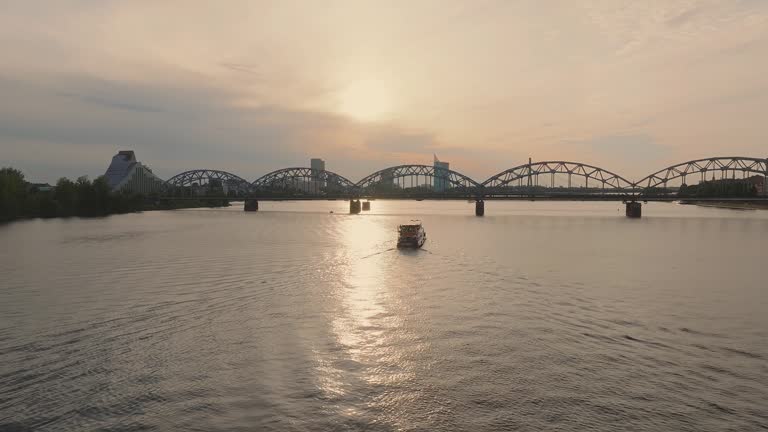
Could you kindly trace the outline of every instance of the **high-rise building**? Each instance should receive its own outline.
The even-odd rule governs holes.
[[[123,150],[113,157],[110,165],[105,174],[106,179],[113,192],[126,192],[144,194],[159,192],[162,188],[164,183],[161,179],[154,175],[150,169],[137,161],[134,151],[127,150]]]
[[[326,187],[325,181],[320,172],[325,171],[325,160],[318,158],[312,158],[310,161],[310,165],[312,172],[312,177],[308,183],[308,188],[307,192],[316,194]]]
[[[449,162],[442,162],[438,159],[436,155],[433,155],[434,159],[433,165],[434,169],[433,188],[434,192],[443,192],[450,187],[449,186],[448,178],[449,174]]]
[[[310,162],[312,163],[310,165],[313,171],[324,171],[325,169],[325,162],[323,159],[317,158],[312,158]]]

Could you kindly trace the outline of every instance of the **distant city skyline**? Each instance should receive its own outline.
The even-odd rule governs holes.
[[[502,172],[494,173],[487,173],[483,176],[473,178],[469,176],[470,181],[482,183],[503,177],[510,173],[534,173],[536,177],[554,174],[565,176],[570,172],[574,176],[582,176],[588,172],[594,181],[604,179],[613,187],[631,187],[635,184],[640,187],[650,187],[652,182],[659,182],[668,177],[673,176],[670,186],[675,186],[687,179],[691,179],[695,185],[699,180],[743,179],[755,182],[762,178],[758,192],[762,195],[768,187],[768,177],[764,174],[768,165],[768,158],[756,158],[713,157],[690,161],[680,161],[674,165],[656,168],[642,177],[631,177],[600,167],[571,162],[543,161],[528,160],[526,164],[512,166]],[[430,181],[413,185],[427,187],[437,192],[443,192],[452,187],[447,180],[453,175],[467,176],[466,174],[451,168],[450,163],[439,159],[434,153],[432,168],[435,175],[427,174],[421,170],[430,167],[425,164],[407,164],[399,166],[380,167],[370,174],[380,173],[382,182],[399,184],[400,179],[391,174],[395,171],[403,169],[410,172],[409,176],[424,175],[432,176]],[[313,179],[297,179],[297,181],[313,183],[306,186],[315,190],[325,185],[325,180],[320,178],[318,171],[326,171],[331,175],[338,175],[354,183],[364,179],[349,176],[326,168],[325,160],[321,158],[311,158],[308,165],[280,167],[271,167],[269,171],[251,176],[241,176],[237,173],[227,169],[215,170],[220,174],[232,177],[235,183],[240,183],[244,180],[249,183],[254,182],[264,176],[271,176],[278,172],[295,171],[301,173],[307,168],[311,169]],[[130,150],[120,150],[113,158],[105,174],[111,188],[130,180],[129,172],[135,166],[141,171],[149,168],[136,159],[135,151]],[[179,173],[171,179],[158,179],[152,171],[146,176],[142,176],[142,182],[160,180],[175,183],[182,179],[196,178],[210,171],[203,169],[195,169]],[[539,178],[533,179],[533,184],[538,185]],[[552,176],[549,182],[555,182]],[[571,180],[567,180],[569,188]]]
[[[0,83],[0,166],[18,167],[33,181],[54,182],[60,177],[99,176],[116,150],[134,150],[161,179],[192,168],[224,169],[249,178],[279,167],[302,165],[317,154],[333,163],[334,170],[356,179],[383,167],[407,163],[431,164],[431,154],[438,153],[458,171],[477,178],[534,160],[566,160],[592,164],[635,178],[676,162],[714,156],[767,157],[768,125],[763,119],[768,103],[768,2],[748,0],[553,1],[480,1],[368,2],[348,1],[267,3],[235,0],[224,5],[176,1],[156,2],[109,0],[98,2],[79,0],[43,3],[9,0],[0,16],[0,46],[4,52]]]
[[[436,175],[433,179],[433,189],[437,192],[444,192],[449,186],[448,182],[446,178],[450,169],[450,163],[445,161],[440,161],[435,153],[433,155],[433,167],[435,171]]]

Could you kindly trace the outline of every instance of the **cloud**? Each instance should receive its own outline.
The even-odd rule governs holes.
[[[605,154],[612,158],[621,158],[643,162],[648,161],[652,161],[664,156],[669,150],[669,148],[658,143],[649,135],[639,134],[637,135],[615,135],[594,137],[586,140],[563,142],[567,145],[587,149],[591,151]]]
[[[81,77],[29,80],[0,78],[0,93],[22,102],[0,106],[0,147],[13,147],[13,158],[27,162],[36,159],[41,167],[65,162],[66,154],[91,167],[85,174],[96,176],[102,173],[114,153],[119,149],[131,148],[162,177],[169,177],[183,170],[197,168],[223,169],[251,179],[280,167],[307,165],[310,157],[324,157],[333,169],[348,176],[360,177],[387,164],[396,164],[399,153],[428,151],[437,142],[428,134],[404,132],[394,125],[365,125],[337,115],[271,105],[249,106],[237,103],[239,95],[226,88],[211,86],[203,81],[174,86],[152,84]],[[78,150],[67,153],[65,149]]]
[[[565,141],[561,144],[569,149],[569,153],[576,154],[588,155],[589,160],[580,160],[576,161],[589,163],[590,160],[596,160],[608,165],[600,167],[611,171],[632,178],[653,167],[659,165],[660,161],[666,160],[670,154],[673,154],[674,150],[668,146],[660,144],[652,136],[645,134],[629,134],[627,135],[617,135],[597,136],[583,140]]]
[[[436,151],[436,141],[434,137],[430,135],[421,133],[411,133],[394,130],[383,129],[368,138],[365,144],[369,147],[376,150],[393,153],[428,153]]]
[[[0,158],[16,158],[31,167],[88,167],[88,175],[99,174],[117,148],[131,148],[164,177],[195,166],[226,169],[249,179],[285,165],[306,165],[308,157],[324,157],[329,168],[353,179],[392,164],[430,162],[432,152],[476,178],[534,159],[572,159],[621,171],[648,171],[663,163],[717,154],[763,152],[767,128],[761,116],[768,108],[765,80],[768,65],[768,2],[757,0],[597,0],[589,2],[557,1],[550,6],[536,0],[473,2],[427,0],[406,8],[385,2],[351,2],[344,0],[315,3],[232,1],[220,6],[176,0],[153,2],[78,0],[48,3],[7,0],[0,15],[0,51],[4,52],[0,83]],[[391,108],[379,124],[364,124],[340,114],[345,90],[354,82],[380,82],[390,93]],[[55,169],[39,169],[40,176],[59,176]]]
[[[142,112],[158,113],[164,111],[161,108],[138,104],[122,102],[117,100],[104,99],[96,96],[80,95],[64,92],[59,94],[61,96],[80,100],[80,101],[101,106],[110,109],[117,109]]]

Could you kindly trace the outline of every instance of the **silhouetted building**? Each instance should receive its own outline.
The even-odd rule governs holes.
[[[308,184],[303,188],[305,192],[310,193],[317,193],[324,189],[325,185],[320,172],[325,170],[325,160],[318,158],[312,158],[310,161],[310,166],[312,170],[312,177]]]
[[[444,192],[449,186],[448,178],[449,174],[449,162],[442,162],[438,159],[436,155],[433,155],[434,159],[433,166],[434,170],[433,189],[436,192]]]
[[[763,196],[768,195],[768,191],[766,189],[766,176],[756,175],[745,179],[756,188],[758,195]]]
[[[313,171],[313,177],[317,176],[316,172],[321,171],[325,171],[325,162],[323,159],[317,158],[312,158],[310,161],[310,166]]]
[[[113,157],[110,165],[105,174],[107,182],[113,192],[126,192],[143,194],[147,194],[161,191],[164,182],[150,171],[150,169],[136,160],[134,151],[126,150],[119,152]]]
[[[55,188],[51,185],[47,183],[27,183],[27,190],[29,191],[44,192],[49,192],[54,190]]]
[[[378,186],[379,188],[383,188],[385,190],[390,190],[397,187],[397,180],[394,175],[394,168],[388,168],[381,171],[380,180]]]

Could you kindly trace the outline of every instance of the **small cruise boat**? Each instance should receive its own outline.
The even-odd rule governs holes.
[[[398,239],[397,246],[400,248],[420,248],[426,240],[426,233],[420,221],[416,220],[413,224],[398,225]]]

